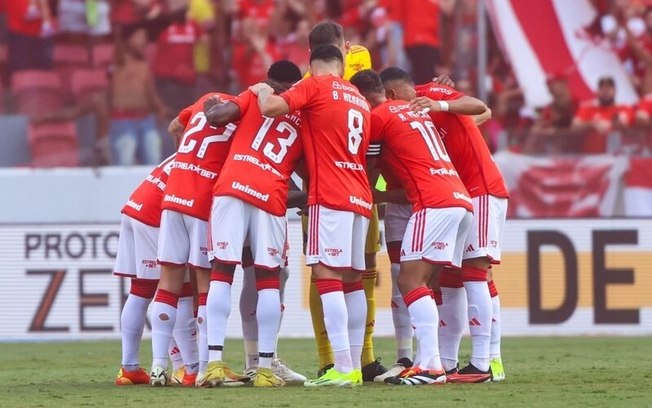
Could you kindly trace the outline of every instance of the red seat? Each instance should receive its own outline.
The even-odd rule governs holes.
[[[90,57],[88,49],[82,45],[60,44],[55,44],[53,51],[53,59],[56,66],[69,65],[80,67],[86,67],[90,66]]]
[[[34,167],[74,167],[78,165],[79,150],[78,143],[77,134],[74,122],[70,121],[60,121],[35,124],[30,124],[28,128],[28,139],[32,155],[32,163]]]
[[[72,92],[75,98],[79,100],[90,93],[101,91],[106,91],[108,88],[108,78],[105,70],[101,68],[97,69],[88,69],[78,70],[73,72],[71,81],[72,87]]]
[[[57,73],[53,71],[43,70],[25,70],[16,72],[12,75],[11,88],[12,92],[15,96],[17,105],[18,112],[23,114],[32,115],[49,111],[61,109],[63,100],[62,88],[60,79]]]
[[[115,50],[115,46],[110,43],[106,43],[93,46],[92,51],[92,67],[108,67],[113,61]]]

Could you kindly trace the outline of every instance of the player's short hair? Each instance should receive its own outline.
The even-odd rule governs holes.
[[[273,88],[275,94],[279,95],[280,94],[289,89],[291,86],[289,83],[285,82],[281,83],[269,78],[263,81],[263,82],[269,85]]]
[[[342,65],[344,61],[343,56],[341,50],[337,47],[333,45],[322,45],[314,49],[313,49],[310,55],[310,63],[316,60],[319,60],[325,62],[339,61]]]
[[[287,60],[281,60],[273,63],[270,67],[267,72],[267,77],[272,80],[281,83],[290,83],[292,84],[302,79],[302,75],[300,70],[298,66],[292,62]]]
[[[342,26],[334,21],[324,21],[317,24],[311,31],[309,35],[309,46],[311,50],[314,50],[320,46],[327,45],[338,45],[343,41],[344,35]]]
[[[400,68],[396,67],[389,67],[380,72],[380,78],[383,84],[385,84],[390,81],[397,80],[402,80],[414,85],[414,82],[408,72],[407,72]]]
[[[360,93],[364,95],[375,93],[383,93],[384,87],[380,77],[377,73],[370,69],[366,69],[358,72],[350,79],[350,83],[357,87]]]

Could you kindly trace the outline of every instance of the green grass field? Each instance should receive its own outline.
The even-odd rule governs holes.
[[[179,387],[153,388],[146,386],[117,387],[112,384],[120,363],[120,345],[119,341],[10,344],[0,344],[2,363],[0,367],[0,407],[177,407],[314,407],[415,407],[454,406],[495,407],[509,406],[522,407],[652,407],[652,341],[648,338],[506,338],[503,343],[503,356],[508,380],[502,383],[409,387],[399,387],[380,384],[365,385],[354,389],[306,389],[300,386],[290,386],[280,389],[254,389],[250,387],[203,389],[188,389]],[[280,354],[297,371],[314,375],[317,365],[313,340],[282,340]],[[377,339],[377,352],[388,365],[394,357],[393,340]],[[238,340],[227,343],[229,361],[233,367],[241,367],[242,347]],[[149,363],[149,343],[145,341],[142,352],[143,360]],[[468,353],[468,342],[463,343],[463,353]]]

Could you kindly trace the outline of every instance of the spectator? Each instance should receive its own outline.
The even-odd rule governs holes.
[[[547,85],[553,101],[542,109],[532,129],[531,133],[525,140],[524,153],[533,154],[558,154],[574,152],[579,152],[579,147],[572,143],[576,140],[571,137],[570,129],[573,118],[578,107],[578,102],[572,97],[569,85],[567,79],[561,75],[554,75],[548,79]]]
[[[4,2],[4,10],[7,14],[8,31],[7,35],[8,57],[7,67],[10,74],[19,70],[36,69],[52,69],[53,65],[52,49],[53,45],[54,23],[47,0],[13,0]]]
[[[111,5],[109,0],[59,0],[58,5],[58,29],[59,33],[73,36],[78,36],[84,38],[88,36],[95,37],[105,37],[109,36],[111,31],[110,14]]]
[[[308,69],[310,52],[308,39],[311,27],[309,22],[305,18],[297,23],[296,31],[292,32],[279,43],[279,48],[282,59],[286,59],[292,61],[300,68],[301,72],[305,73]]]
[[[408,71],[409,69],[406,55],[403,46],[404,29],[402,25],[405,0],[381,0],[380,3],[387,11],[390,28],[390,32],[388,40],[387,66],[395,66]]]
[[[627,106],[615,104],[615,82],[612,77],[606,76],[601,78],[598,83],[597,99],[581,105],[572,122],[572,128],[582,139],[582,153],[593,154],[613,153],[618,152],[622,143],[622,137],[632,123],[633,117],[632,109]]]
[[[435,67],[440,61],[440,52],[441,38],[439,32],[441,13],[451,14],[454,6],[454,0],[441,0],[437,1],[425,0],[412,0],[407,2],[403,13],[404,45],[405,51],[411,65],[411,74],[416,84],[422,84],[431,80],[435,74]]]
[[[200,26],[204,34],[200,38],[198,42],[194,45],[194,65],[197,76],[197,85],[200,90],[213,88],[209,80],[210,64],[210,40],[212,32],[215,27],[215,10],[211,0],[189,0],[188,18]],[[205,92],[201,91],[196,94],[202,94]]]
[[[652,94],[648,94],[641,98],[638,104],[634,107],[635,111],[635,128],[623,139],[624,150],[631,154],[643,156],[648,156],[652,155]]]
[[[270,33],[273,32],[274,15],[274,2],[270,0],[240,0],[237,4],[236,14],[238,18],[234,23],[233,64],[233,73],[242,88],[266,79],[267,70],[274,60],[278,58],[277,51],[270,37]]]
[[[155,164],[159,162],[161,157],[161,142],[156,124],[156,120],[152,113],[156,112],[161,118],[166,118],[168,110],[158,96],[155,90],[153,77],[148,63],[145,58],[145,49],[147,42],[145,30],[141,29],[133,33],[126,42],[118,44],[117,53],[117,63],[113,71],[110,86],[111,99],[110,104],[111,109],[110,142],[113,159],[113,163],[119,165],[131,165],[136,164],[136,158],[140,164]]]
[[[175,13],[172,23],[158,36],[157,47],[154,62],[154,73],[156,80],[156,87],[166,105],[170,107],[175,113],[194,103],[197,97],[195,89],[197,77],[194,62],[194,56],[195,44],[203,38],[203,33],[200,26],[187,18],[187,13],[184,11]]]

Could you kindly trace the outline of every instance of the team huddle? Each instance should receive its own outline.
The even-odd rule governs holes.
[[[310,35],[310,74],[303,78],[297,66],[288,61],[278,61],[269,68],[267,81],[252,86],[236,97],[220,93],[210,93],[179,113],[168,128],[177,139],[177,152],[162,162],[132,194],[123,210],[115,275],[131,277],[131,289],[122,313],[122,365],[115,384],[187,385],[200,387],[231,386],[280,387],[289,382],[302,382],[305,387],[361,385],[365,380],[404,385],[500,381],[505,378],[500,355],[500,304],[491,276],[491,265],[500,262],[500,247],[507,208],[507,190],[477,125],[491,116],[485,103],[456,91],[446,79],[415,86],[408,73],[396,67],[374,73],[365,48],[348,46],[338,23],[318,23]],[[276,353],[283,312],[283,291],[288,277],[287,208],[298,207],[308,214],[304,227],[306,263],[312,268],[310,306],[320,363],[317,379],[311,380],[285,366]],[[396,363],[387,370],[374,356],[372,339],[375,314],[376,253],[379,249],[377,204],[385,203],[385,235],[392,268],[392,307],[397,349]],[[232,282],[237,264],[245,270],[240,305],[246,358],[244,374],[236,373],[224,363],[227,321],[231,312]],[[149,373],[139,366],[139,348],[147,311],[152,298],[152,367]],[[458,369],[458,353],[462,334],[468,324],[473,347],[469,364]],[[303,178],[305,193],[295,188],[291,179],[293,172]],[[380,175],[387,181],[386,192],[375,188]]]

